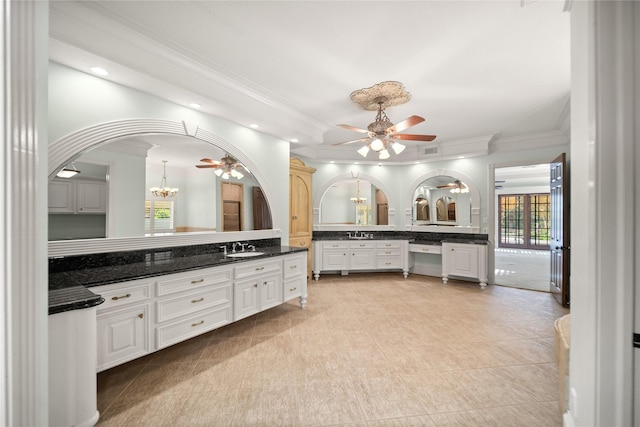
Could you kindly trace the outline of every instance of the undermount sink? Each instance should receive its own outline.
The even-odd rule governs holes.
[[[231,253],[226,255],[227,257],[234,258],[246,258],[259,256],[264,255],[264,252],[239,252],[237,253]]]

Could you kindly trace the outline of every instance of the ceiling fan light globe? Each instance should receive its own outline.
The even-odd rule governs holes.
[[[367,155],[370,149],[368,145],[364,145],[359,149],[357,151],[361,156],[366,158]]]
[[[227,172],[223,172],[221,176],[222,179],[229,179],[229,174]]]
[[[381,139],[376,137],[371,143],[370,145],[371,149],[378,152],[385,148],[385,146],[382,140]]]
[[[383,149],[379,151],[379,159],[382,160],[387,159],[391,156],[390,155],[386,148],[383,148]]]
[[[220,177],[222,175],[223,171],[219,169],[216,169],[214,172],[216,176]]]
[[[393,150],[397,155],[403,152],[406,147],[406,146],[398,142],[393,142],[391,145],[393,149]]]

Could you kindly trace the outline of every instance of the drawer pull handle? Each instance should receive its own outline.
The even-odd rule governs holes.
[[[264,270],[264,267],[259,267],[254,269],[256,270],[254,271],[259,271]]]
[[[296,290],[298,288],[296,287],[292,287],[294,288],[290,288],[289,291],[292,292]]]
[[[268,285],[268,283],[269,282],[265,281],[264,280],[263,285],[267,286],[265,285]]]
[[[144,315],[144,313],[140,313],[139,315],[138,313],[138,317],[141,319],[143,319]]]
[[[258,285],[257,282],[256,284],[255,282],[254,287],[256,287],[257,289]]]
[[[202,278],[201,279],[193,280],[192,279],[191,284],[194,284],[201,283],[205,280]]]
[[[393,263],[389,262],[386,262],[385,265],[390,265]]]
[[[361,247],[365,247],[367,245],[362,244],[358,245]]]
[[[192,323],[192,325],[190,326],[194,327],[200,325],[204,323],[204,320],[199,321],[201,322],[196,323]]]
[[[306,245],[306,242],[300,242],[300,246],[303,247]]]
[[[336,248],[340,246],[338,245],[334,245],[336,244],[332,245],[332,247]]]
[[[200,302],[204,300],[204,297],[199,298],[201,299],[196,299],[191,301],[192,303],[196,303]]]
[[[294,266],[290,266],[290,269],[296,269],[297,267],[297,265],[292,265]]]
[[[393,252],[387,251],[386,250],[385,254],[390,254]]]
[[[131,295],[129,292],[128,294],[121,296],[116,296],[112,297],[112,300],[116,301],[120,299],[127,298],[131,297]]]

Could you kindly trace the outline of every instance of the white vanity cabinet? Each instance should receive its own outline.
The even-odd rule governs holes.
[[[307,299],[307,251],[170,274],[146,279],[136,280],[90,288],[93,293],[103,296],[105,302],[97,307],[97,371],[99,372],[212,330],[298,297],[303,309]]]
[[[478,280],[482,288],[486,287],[487,283],[487,245],[479,244],[456,243],[442,242],[442,279],[445,285],[448,281],[449,276],[453,276]]]
[[[97,327],[97,368],[98,372],[148,354],[152,351],[150,339],[150,324],[152,312],[152,288],[153,282],[149,280],[140,280],[91,288],[92,292],[101,295],[106,301],[97,307],[96,317]]]
[[[318,280],[322,271],[339,271],[344,275],[351,271],[402,270],[405,278],[409,275],[408,240],[372,240],[322,240],[314,241],[313,271],[315,280]]]
[[[243,263],[235,268],[234,279],[234,321],[244,318],[282,303],[283,299],[282,274],[282,258],[275,259],[259,260]]]

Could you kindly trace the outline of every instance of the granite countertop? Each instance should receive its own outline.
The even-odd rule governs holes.
[[[120,264],[79,269],[70,271],[55,272],[49,274],[49,314],[52,314],[94,306],[101,304],[104,300],[99,296],[90,291],[91,287],[193,270],[243,262],[288,254],[308,250],[305,248],[282,246],[258,247],[255,251],[264,253],[255,257],[239,258],[232,258],[220,253],[212,253],[183,256],[171,256],[172,251],[150,253],[145,259],[140,261]]]
[[[316,236],[314,235],[312,239],[314,241],[323,241],[327,240],[338,241],[352,241],[356,242],[361,241],[391,240],[402,240],[413,241],[414,239],[413,237],[388,235],[382,235],[374,236],[370,238],[351,238],[347,236]]]

